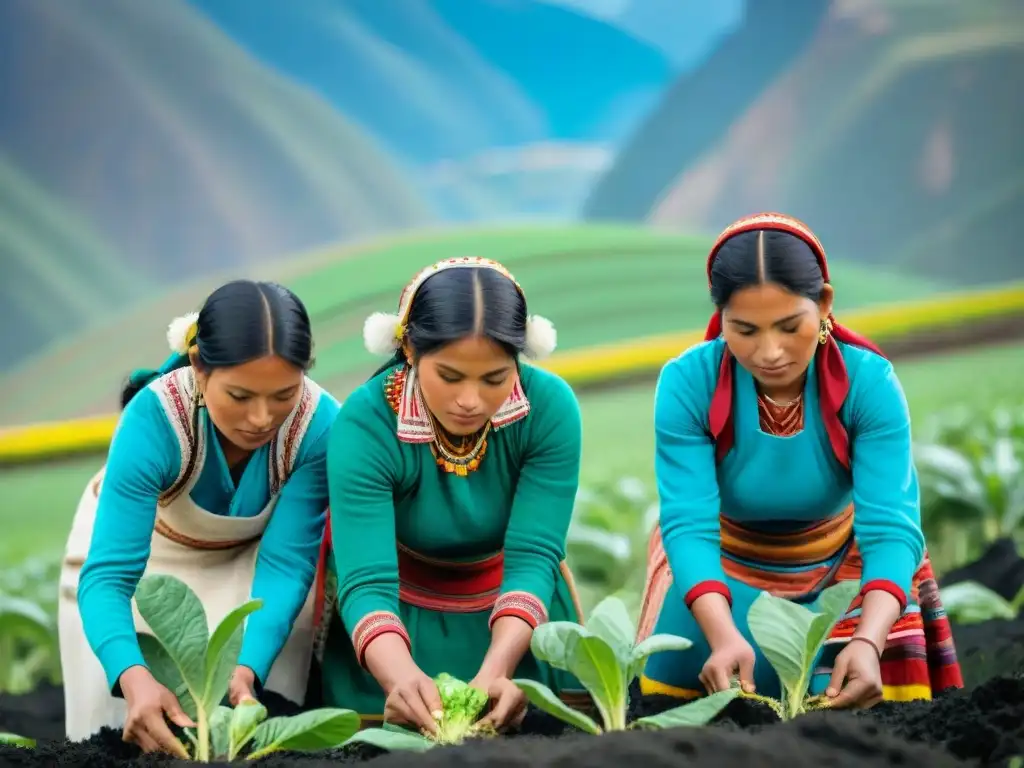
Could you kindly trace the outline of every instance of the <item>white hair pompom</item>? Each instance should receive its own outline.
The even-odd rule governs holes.
[[[198,321],[199,316],[199,312],[192,312],[175,319],[168,325],[167,338],[168,344],[171,350],[180,355],[185,355],[188,351],[189,336]]]
[[[374,355],[392,355],[400,345],[399,329],[400,319],[397,314],[390,313],[376,312],[367,317],[364,323],[363,335],[365,348]]]
[[[557,332],[552,322],[546,318],[538,315],[529,316],[527,321],[525,346],[523,352],[529,359],[540,360],[549,356],[555,349],[557,345]]]

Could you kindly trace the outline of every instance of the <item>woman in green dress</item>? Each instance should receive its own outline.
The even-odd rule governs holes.
[[[574,678],[538,662],[529,651],[533,629],[547,620],[583,621],[570,573],[564,564],[565,541],[577,491],[581,456],[581,414],[573,390],[557,375],[519,362],[521,355],[537,360],[555,349],[555,328],[543,317],[529,316],[522,288],[501,264],[481,258],[458,258],[437,263],[420,272],[400,295],[398,314],[374,314],[365,322],[364,337],[369,351],[393,358],[346,400],[333,427],[328,446],[328,476],[331,507],[319,585],[323,598],[318,653],[324,705],[356,709],[367,723],[383,720],[433,732],[440,701],[432,678],[444,671],[488,692],[492,705],[484,720],[499,728],[515,723],[525,710],[525,699],[510,679],[523,676],[546,684],[568,704],[585,707],[589,699]]]

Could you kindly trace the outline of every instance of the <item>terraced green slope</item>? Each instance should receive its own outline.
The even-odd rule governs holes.
[[[353,246],[332,248],[284,262],[259,274],[285,283],[302,295],[314,320],[318,360],[314,376],[337,395],[344,396],[373,370],[375,361],[362,347],[362,322],[371,311],[393,309],[402,286],[423,266],[450,256],[477,255],[496,258],[509,266],[526,290],[532,311],[545,315],[557,325],[561,350],[703,326],[710,311],[703,268],[710,240],[635,227],[570,225],[477,228],[425,233]],[[158,365],[167,354],[164,338],[167,322],[194,307],[222,277],[179,289],[109,326],[71,340],[1,379],[0,423],[9,424],[65,418],[114,410],[119,383],[132,368]],[[841,309],[926,295],[942,287],[937,284],[838,262],[833,269]]]

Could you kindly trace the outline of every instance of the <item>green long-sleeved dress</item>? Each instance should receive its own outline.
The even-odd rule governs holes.
[[[429,677],[445,672],[468,681],[476,675],[490,644],[490,623],[499,616],[516,615],[535,627],[545,620],[583,621],[570,576],[564,564],[565,541],[578,486],[581,450],[581,421],[578,403],[572,389],[555,374],[522,364],[519,383],[496,415],[478,468],[463,476],[441,469],[429,444],[431,431],[422,399],[405,365],[388,369],[361,386],[346,400],[333,427],[328,446],[331,551],[326,560],[329,606],[320,668],[324,705],[355,709],[368,721],[379,719],[384,707],[384,692],[362,664],[362,654],[371,639],[392,631],[405,639],[417,664]],[[568,703],[586,706],[582,688],[569,674],[553,669],[526,654],[515,675],[545,683]]]

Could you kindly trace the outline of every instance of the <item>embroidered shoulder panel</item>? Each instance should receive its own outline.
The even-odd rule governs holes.
[[[166,416],[178,439],[181,469],[174,483],[161,497],[160,506],[167,506],[187,488],[194,476],[204,466],[207,450],[205,430],[199,428],[199,410],[194,371],[190,366],[167,373],[151,385],[158,395]],[[307,432],[320,400],[322,389],[308,377],[304,377],[303,391],[298,403],[271,441],[269,453],[270,496],[276,495],[293,470],[298,451]]]
[[[298,403],[281,427],[271,443],[269,455],[270,489],[271,496],[275,496],[294,469],[296,457],[318,407],[323,391],[321,387],[305,376],[303,390]]]
[[[178,439],[180,458],[179,474],[169,489],[163,493],[160,499],[160,506],[168,506],[188,486],[194,472],[205,463],[206,447],[202,432],[198,428],[198,414],[197,393],[194,372],[190,365],[163,375],[151,385],[158,397],[168,420]]]

